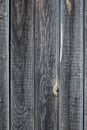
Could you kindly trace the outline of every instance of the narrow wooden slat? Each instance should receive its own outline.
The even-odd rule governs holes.
[[[33,33],[34,17],[33,18],[34,12],[34,0],[11,0],[11,69],[10,67],[11,71],[11,130],[34,130],[34,37]]]
[[[85,71],[84,69],[85,75],[85,82],[84,86],[85,84],[84,91],[84,130],[87,130],[87,2],[85,1],[84,0],[85,4],[83,5],[85,5],[84,9],[85,13],[84,11],[85,18],[84,16],[85,20],[84,18],[84,28],[85,40],[84,38],[85,42],[85,48],[84,46],[85,50],[85,69],[84,67]]]
[[[60,98],[59,105],[59,130],[83,130],[83,0],[62,0],[61,5],[61,50],[59,51],[62,51],[60,67],[60,88],[59,93]]]
[[[9,15],[8,17],[9,13],[9,0],[3,0],[1,1],[0,2],[0,130],[9,130],[9,46],[8,48],[9,44]]]
[[[57,73],[59,70],[59,40],[58,36],[59,16],[59,10],[58,5],[59,1],[57,0],[36,0],[36,7],[35,14],[36,12],[35,23],[35,130],[58,130],[58,97],[55,97],[53,94],[53,87],[55,84],[57,77],[58,74]]]

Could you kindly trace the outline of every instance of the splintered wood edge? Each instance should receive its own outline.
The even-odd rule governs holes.
[[[66,0],[66,3],[69,15],[70,15],[72,8],[71,0]]]
[[[57,80],[53,88],[53,94],[56,96],[58,96],[59,84]]]

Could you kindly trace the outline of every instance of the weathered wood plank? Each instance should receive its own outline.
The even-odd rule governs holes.
[[[33,29],[34,21],[34,0],[20,0],[22,1],[16,0],[11,0],[11,130],[34,130],[34,33]]]
[[[62,53],[60,67],[60,87],[59,94],[60,98],[59,105],[59,130],[83,130],[83,0],[62,0],[61,5],[61,44],[62,48],[61,49]]]
[[[59,61],[59,37],[58,39],[59,32],[58,34],[59,26],[59,9],[58,0],[36,0],[36,8],[35,13],[36,11],[35,24],[35,130],[58,130],[58,117],[59,119],[58,112],[58,97],[55,97],[53,94],[53,87],[58,77]]]
[[[9,46],[8,48],[9,44],[9,15],[8,17],[9,13],[9,0],[4,0],[2,1],[0,0],[0,130],[9,130]]]
[[[84,60],[86,61],[84,61],[85,63],[85,69],[84,67],[85,71],[84,69],[85,76],[85,80],[84,89],[84,130],[87,130],[87,4],[86,0],[84,2],[84,17],[85,15],[84,20],[84,32],[85,38],[84,36],[85,44],[85,48],[84,46],[85,52],[84,54],[85,58]]]

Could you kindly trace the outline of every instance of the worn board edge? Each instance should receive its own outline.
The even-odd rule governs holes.
[[[84,130],[87,130],[87,1],[85,0],[84,1],[84,11],[83,9],[84,15],[84,20],[83,18],[84,22],[84,34],[83,32],[84,36]]]

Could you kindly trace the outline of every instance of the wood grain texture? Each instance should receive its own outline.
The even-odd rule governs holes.
[[[59,28],[59,24],[58,19],[59,21],[59,15],[58,0],[36,0],[35,19],[35,130],[58,130],[58,117],[59,119],[58,110],[58,97],[55,97],[53,94],[53,87],[55,84],[57,75],[60,76],[57,74],[59,71],[59,37],[58,39],[59,34],[58,32]]]
[[[61,3],[61,38],[62,52],[62,56],[60,66],[60,87],[59,94],[60,98],[59,103],[59,130],[83,130],[83,1],[81,0],[72,0],[68,1],[62,0]]]
[[[4,1],[0,1],[0,130],[9,130],[9,47],[8,49],[9,43],[9,15],[8,17],[9,13],[9,0],[2,0]]]
[[[84,58],[85,62],[85,69],[84,67],[85,71],[84,70],[85,74],[85,78],[84,91],[84,130],[87,130],[87,3],[85,0],[84,3],[85,1],[84,6],[84,17],[85,15],[84,20],[84,31],[85,37],[84,36],[85,46],[84,48],[85,50],[84,56],[85,54],[85,60]]]
[[[34,34],[33,30],[34,20],[34,1],[32,0],[20,0],[22,1],[16,0],[11,0],[11,69],[11,92],[11,130],[34,130]]]

